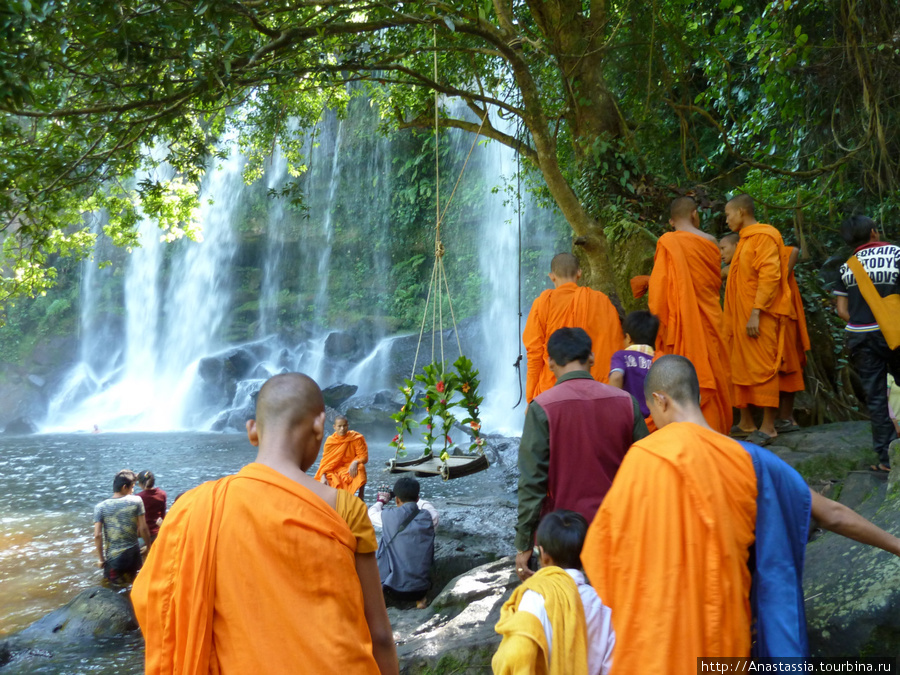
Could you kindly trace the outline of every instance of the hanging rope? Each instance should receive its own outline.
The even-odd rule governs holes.
[[[516,175],[517,181],[517,218],[518,224],[517,265],[518,327],[516,338],[518,348],[518,355],[514,365],[519,386],[519,397],[513,409],[517,408],[523,399],[524,395],[522,380],[521,364],[523,359],[522,348],[522,342],[519,337],[522,333],[522,250],[522,237],[521,172],[521,161],[519,153],[516,153],[517,167]],[[518,124],[517,137],[521,135],[521,119]]]
[[[443,262],[445,250],[441,237],[441,227],[456,193],[485,123],[489,115],[489,110],[486,106],[479,126],[463,165],[448,199],[442,211],[440,201],[439,93],[435,89],[434,96],[435,155],[435,189],[436,211],[434,263],[423,315],[415,356],[410,379],[415,376],[422,341],[430,305],[432,316],[432,340],[431,361],[435,362],[435,349],[439,342],[441,364],[445,362],[443,327],[443,308],[445,291],[459,354],[463,355],[445,268]],[[436,84],[438,77],[437,40],[436,27],[433,27],[433,76]]]

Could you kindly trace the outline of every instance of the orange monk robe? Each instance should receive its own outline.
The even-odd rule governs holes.
[[[364,613],[363,595],[355,565],[355,552],[368,553],[375,549],[374,532],[371,541],[357,540],[347,522],[317,495],[267,466],[254,462],[232,476],[198,486],[181,497],[172,507],[130,594],[146,645],[146,675],[196,675],[263,672],[277,675],[301,672],[379,674],[372,650],[372,642]]]
[[[721,282],[721,254],[715,243],[691,232],[674,231],[664,234],[658,241],[649,290],[649,310],[660,319],[657,347],[665,354],[676,354],[688,358],[696,369],[701,389],[701,407],[704,417],[713,429],[727,434],[732,427],[731,380],[729,355],[721,333],[723,314],[719,303]]]
[[[585,330],[590,337],[595,361],[591,373],[595,380],[608,384],[610,361],[614,353],[622,348],[624,338],[618,313],[608,297],[601,292],[569,282],[562,284],[557,288],[545,290],[534,302],[529,313],[522,339],[528,353],[526,399],[529,403],[534,397],[554,386],[556,379],[549,367],[546,345],[549,338],[556,330],[565,327],[579,327]]]
[[[791,393],[805,390],[803,372],[807,361],[806,352],[811,349],[802,299],[793,270],[788,273],[788,283],[791,294],[791,313],[785,324],[784,350],[779,371],[779,391]],[[786,247],[783,256],[790,257],[791,247]]]
[[[723,336],[730,351],[733,405],[741,409],[751,405],[774,408],[779,407],[779,380],[778,373],[784,351],[784,336],[786,322],[791,312],[791,297],[782,237],[775,227],[759,223],[743,228],[732,261],[726,287],[723,328]],[[746,325],[754,308],[759,308],[759,336],[754,338],[747,335]]]
[[[345,490],[354,494],[367,483],[365,464],[368,460],[367,444],[363,435],[358,432],[350,430],[343,437],[333,433],[325,441],[322,458],[314,479],[320,480],[322,475],[326,475],[329,485],[334,488]],[[348,469],[353,460],[358,460],[356,477],[350,476]]]
[[[735,441],[697,425],[674,422],[632,445],[589,529],[581,556],[585,571],[604,603],[610,607],[616,638],[611,675],[646,673],[670,675],[694,675],[697,671],[697,657],[749,657],[751,613],[749,599],[751,580],[748,564],[748,548],[754,541],[756,510],[756,477],[750,455]]]

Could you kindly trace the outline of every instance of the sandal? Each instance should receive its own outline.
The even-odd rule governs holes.
[[[744,430],[738,425],[733,425],[730,431],[729,435],[734,438],[745,438],[754,432]]]
[[[748,435],[746,440],[759,446],[765,447],[774,441],[776,437],[769,435],[757,430]]]
[[[796,424],[789,420],[785,419],[786,420],[777,420],[775,423],[775,427],[776,431],[780,434],[785,433],[795,432],[800,430],[800,426]]]
[[[891,469],[883,464],[880,463],[876,465],[869,465],[869,471],[876,473],[883,474],[890,473]]]

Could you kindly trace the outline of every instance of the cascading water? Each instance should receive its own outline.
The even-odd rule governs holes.
[[[279,295],[281,290],[282,260],[285,243],[285,215],[284,200],[279,197],[270,200],[267,216],[266,243],[265,256],[262,262],[263,275],[259,305],[259,335],[268,335],[273,329],[279,306]],[[267,171],[267,190],[278,192],[283,186],[288,178],[288,162],[280,147],[276,147]],[[296,128],[295,123],[291,128]]]
[[[315,298],[315,316],[320,319],[327,317],[328,305],[328,296],[333,233],[333,226],[335,199],[340,179],[341,163],[341,151],[343,124],[343,120],[338,120],[331,151],[331,168],[322,220],[322,230],[324,242],[323,249],[320,254],[317,268],[318,272],[318,287]]]

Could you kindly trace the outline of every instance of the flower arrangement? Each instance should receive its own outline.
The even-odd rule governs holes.
[[[450,432],[457,419],[453,411],[455,407],[465,408],[466,416],[461,422],[469,425],[473,435],[470,451],[483,451],[484,440],[480,433],[479,407],[483,399],[477,392],[479,381],[471,360],[461,355],[454,364],[455,371],[445,369],[443,363],[436,362],[424,367],[421,374],[416,375],[415,380],[424,386],[424,402],[425,418],[417,424],[425,428],[423,435],[426,447],[424,455],[431,455],[436,441],[442,441],[443,446],[440,451],[440,458],[445,461],[454,447]],[[401,389],[406,400],[400,411],[391,416],[397,423],[397,433],[389,445],[395,447],[398,458],[406,456],[404,437],[416,422],[412,419],[416,409],[414,381],[407,379]],[[437,428],[440,424],[440,435]],[[458,394],[460,398],[453,399]]]

